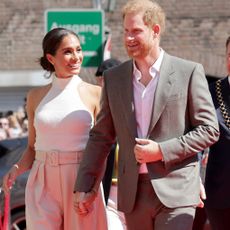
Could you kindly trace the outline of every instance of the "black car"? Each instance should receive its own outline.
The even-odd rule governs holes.
[[[25,212],[25,186],[27,181],[28,173],[25,173],[20,176],[16,180],[14,185],[11,190],[10,205],[10,230],[22,230],[26,229]],[[27,144],[27,137],[23,137],[21,138],[9,139],[0,141],[0,185],[2,185],[2,179],[4,174],[11,168],[14,163],[16,163],[21,156]],[[0,203],[1,213],[3,213],[4,201],[4,195],[1,191],[0,198]]]

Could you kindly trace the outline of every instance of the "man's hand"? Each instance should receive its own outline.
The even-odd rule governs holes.
[[[162,160],[162,153],[161,151],[158,143],[148,139],[144,139],[136,138],[136,144],[134,148],[134,152],[135,156],[137,162],[141,163],[154,162],[160,160]]]
[[[204,186],[200,177],[200,201],[197,207],[203,208],[204,206],[204,202],[202,201],[206,199],[206,194]]]
[[[85,216],[93,210],[92,204],[95,199],[97,195],[97,193],[93,190],[87,193],[83,192],[76,192],[74,195],[74,210],[80,215]]]

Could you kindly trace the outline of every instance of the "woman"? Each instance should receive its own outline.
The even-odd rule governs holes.
[[[11,169],[4,177],[4,190],[7,194],[16,177],[27,170],[31,168],[26,188],[26,213],[27,229],[32,230],[40,229],[51,230],[68,230],[77,229],[81,230],[88,229],[102,230],[107,229],[107,224],[104,203],[100,188],[97,195],[91,194],[94,200],[92,212],[86,216],[77,215],[73,207],[73,197],[74,184],[82,154],[86,144],[90,130],[93,124],[99,108],[100,87],[86,83],[80,79],[78,75],[80,71],[83,59],[83,54],[78,36],[73,32],[69,30],[61,28],[56,28],[47,33],[43,40],[43,55],[40,59],[41,66],[52,75],[52,82],[48,85],[33,89],[28,93],[27,100],[27,110],[29,126],[28,145],[21,159]],[[94,191],[98,190],[97,186]]]

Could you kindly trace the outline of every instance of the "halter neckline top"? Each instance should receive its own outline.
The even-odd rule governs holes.
[[[35,150],[46,151],[81,151],[85,148],[88,138],[90,129],[93,127],[94,120],[92,115],[82,101],[78,91],[78,86],[83,82],[79,76],[75,75],[69,78],[57,78],[54,74],[53,76],[51,88],[41,101],[35,111],[34,125],[36,132]]]

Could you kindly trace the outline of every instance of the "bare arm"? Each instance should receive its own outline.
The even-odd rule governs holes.
[[[3,180],[3,188],[5,193],[8,193],[17,176],[18,176],[31,168],[35,158],[35,151],[34,146],[36,135],[34,125],[34,112],[38,104],[49,88],[49,87],[45,86],[40,88],[34,89],[28,92],[27,99],[26,109],[28,117],[28,143],[26,148],[20,159],[7,173],[4,177]]]

